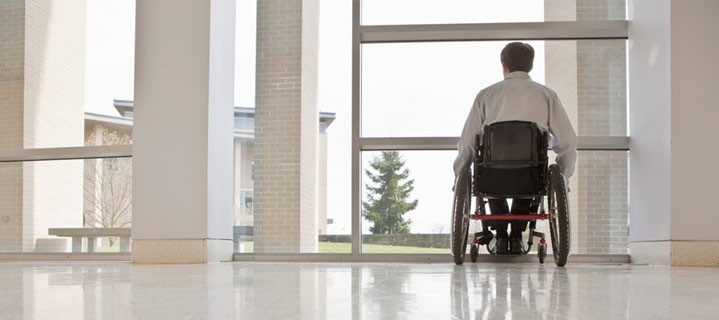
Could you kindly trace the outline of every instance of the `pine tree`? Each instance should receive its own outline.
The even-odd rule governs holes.
[[[369,229],[374,234],[406,234],[410,233],[411,220],[403,218],[404,214],[415,209],[418,204],[418,200],[407,202],[413,189],[413,179],[405,181],[409,176],[409,170],[404,168],[405,162],[397,151],[383,151],[380,157],[375,157],[370,163],[371,168],[377,173],[365,169],[366,176],[371,180],[372,184],[365,184],[368,191],[368,201],[363,202],[363,217],[374,224]]]

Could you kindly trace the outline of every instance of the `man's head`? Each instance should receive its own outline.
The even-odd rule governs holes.
[[[508,73],[518,71],[530,72],[533,68],[534,50],[529,44],[520,42],[512,42],[505,46],[501,53],[501,61],[505,73]]]

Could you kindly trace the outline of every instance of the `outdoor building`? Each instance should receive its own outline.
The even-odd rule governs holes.
[[[132,161],[128,158],[85,160],[84,207],[84,227],[131,227],[132,209],[131,205],[132,175]],[[254,108],[242,107],[234,107],[234,118],[235,181],[234,202],[234,226],[241,227],[244,236],[252,236],[253,220],[254,140],[255,112]],[[134,105],[132,101],[114,100],[114,106],[120,116],[110,116],[85,112],[85,135],[86,145],[104,145],[131,144]],[[318,234],[326,234],[327,224],[326,201],[326,166],[321,166],[319,195]],[[326,130],[335,119],[334,113],[320,112],[320,132],[319,155],[320,159],[327,159],[327,145]],[[54,247],[60,252],[66,252],[67,247]]]

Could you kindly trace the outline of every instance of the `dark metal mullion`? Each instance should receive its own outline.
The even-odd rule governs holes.
[[[551,22],[503,23],[455,24],[413,25],[398,25],[360,26],[361,43],[365,44],[376,43],[421,42],[475,41],[529,40],[583,40],[606,39],[628,39],[628,23],[625,19],[615,21],[573,21]]]
[[[457,150],[458,137],[372,137],[370,138],[358,138],[359,151],[407,150]],[[629,137],[591,136],[580,136],[577,150],[582,151],[630,151],[630,142]]]

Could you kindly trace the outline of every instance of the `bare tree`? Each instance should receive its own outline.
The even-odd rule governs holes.
[[[101,159],[85,160],[84,181],[84,197],[85,201],[84,216],[84,227],[131,227],[132,209],[132,160],[128,158],[107,158]],[[129,135],[103,127],[91,134],[87,139],[87,145],[107,145],[130,144],[131,140]],[[110,246],[114,244],[116,239],[110,237]],[[96,134],[102,135],[99,139]]]

